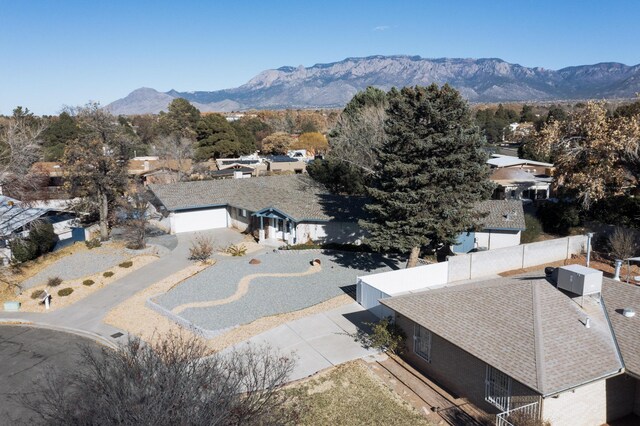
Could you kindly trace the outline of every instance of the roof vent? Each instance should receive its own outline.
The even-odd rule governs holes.
[[[624,308],[622,313],[625,317],[630,318],[635,316],[636,314],[636,312],[631,308]]]

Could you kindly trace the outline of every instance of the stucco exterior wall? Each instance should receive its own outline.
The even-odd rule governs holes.
[[[520,245],[521,231],[508,231],[486,230],[487,231],[476,232],[475,235],[477,246],[478,247],[486,248],[490,250]]]
[[[554,426],[600,425],[610,420],[621,417],[620,413],[626,411],[627,413],[631,412],[632,401],[630,397],[623,395],[624,390],[634,384],[630,381],[626,383],[617,378],[606,380],[600,380],[560,394],[556,397],[550,397],[543,400],[542,418],[549,421]],[[613,414],[611,418],[607,418],[609,413]]]
[[[330,222],[316,223],[310,222],[308,223],[299,223],[296,227],[296,242],[300,244],[308,241],[308,240],[325,242],[348,243],[352,243],[356,244],[360,242],[364,234],[356,222]]]
[[[427,362],[421,357],[415,354],[413,346],[414,322],[396,313],[396,323],[403,329],[407,336],[406,344],[407,348],[405,357],[408,362],[442,387],[456,396],[467,398],[475,405],[489,413],[496,414],[502,411],[485,401],[485,385],[487,364],[437,335],[432,333],[431,342],[431,362]],[[512,379],[512,403],[522,404],[539,400],[539,396],[533,390]]]
[[[242,209],[234,207],[227,207],[229,215],[229,227],[236,229],[242,232],[246,231],[249,226],[251,220],[251,216],[253,212],[245,210],[246,214],[244,217],[240,214]]]

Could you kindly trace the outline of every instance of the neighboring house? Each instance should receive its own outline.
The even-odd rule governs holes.
[[[252,167],[236,166],[238,167],[232,167],[221,170],[211,171],[207,173],[207,176],[216,179],[227,179],[232,178],[236,179],[245,178],[250,178],[254,175],[255,171]]]
[[[357,197],[348,197],[333,195],[324,187],[307,176],[285,175],[245,179],[227,179],[176,183],[169,185],[149,185],[156,198],[155,203],[159,211],[166,217],[172,233],[189,232],[228,227],[257,234],[259,241],[276,244],[289,243],[304,243],[309,240],[357,243],[363,235],[357,223],[362,214],[364,199]]]
[[[144,157],[136,157],[128,161],[127,166],[127,172],[129,176],[139,176],[147,174],[149,172],[157,170],[170,170],[186,174],[190,173],[192,166],[192,159],[161,159],[156,156],[146,156]]]
[[[633,413],[640,414],[640,318],[622,316],[623,309],[640,310],[640,288],[602,278],[602,272],[573,265],[562,269],[558,275],[559,288],[568,288],[583,277],[589,276],[583,292],[574,288],[575,293],[558,289],[552,280],[533,274],[448,286],[380,300],[382,304],[394,314],[395,320],[407,335],[407,359],[419,370],[445,388],[488,412],[497,414],[497,425],[509,425],[503,421],[518,412],[549,421],[555,426],[570,425],[599,425]]]
[[[469,231],[461,234],[458,239],[458,244],[450,248],[455,253],[467,253],[473,250],[489,250],[519,245],[521,238],[521,232],[526,229],[522,201],[518,200],[486,200],[476,204],[475,210],[480,216],[478,229],[474,231]]]
[[[285,172],[292,172],[296,174],[301,174],[306,172],[307,163],[298,158],[293,158],[287,155],[279,155],[277,156],[273,156],[265,157],[264,161],[267,165],[267,171],[279,173]]]
[[[490,179],[498,185],[492,197],[495,199],[537,200],[549,198],[551,185],[553,181],[553,164],[524,159],[504,155],[494,154],[487,162],[493,170]]]
[[[60,240],[72,238],[72,229],[76,221],[75,215],[71,213],[52,208],[42,207],[33,207],[25,204],[15,199],[5,196],[0,196],[0,262],[5,263],[11,259],[11,251],[9,247],[10,240],[17,237],[28,237],[30,225],[37,220],[42,220],[51,223],[55,232]]]

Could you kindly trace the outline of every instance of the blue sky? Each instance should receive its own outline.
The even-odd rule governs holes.
[[[241,85],[263,70],[288,65],[296,66],[338,61],[345,58],[378,54],[406,54],[427,57],[497,57],[513,63],[555,69],[567,66],[613,61],[632,65],[640,63],[640,2],[634,0],[622,1],[529,1],[525,0],[371,1],[267,1],[134,1],[0,0],[0,114],[9,114],[16,105],[26,106],[37,114],[55,114],[64,105],[81,105],[92,99],[105,105],[140,87],[151,87],[161,91],[217,90]]]

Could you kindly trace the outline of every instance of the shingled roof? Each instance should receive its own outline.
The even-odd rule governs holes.
[[[169,211],[176,211],[228,205],[254,212],[269,208],[277,209],[295,221],[357,221],[362,215],[364,198],[333,195],[324,187],[306,175],[282,175],[280,176],[259,177],[244,179],[234,179],[184,182],[162,185],[148,185],[159,201]]]
[[[585,297],[582,308],[573,300],[558,290],[543,277],[528,275],[453,286],[380,300],[383,304],[527,386],[544,396],[551,395],[605,377],[619,373],[623,367],[609,323],[601,304],[596,299]],[[592,327],[586,328],[581,322],[590,317]]]
[[[476,204],[475,211],[485,216],[480,219],[480,224],[483,229],[504,230],[526,230],[522,201],[518,200],[486,200]]]
[[[628,373],[640,378],[640,287],[622,282],[615,281],[611,279],[604,278],[602,290],[603,297],[622,356]],[[637,314],[633,317],[625,317],[621,312],[626,308],[632,308]]]

